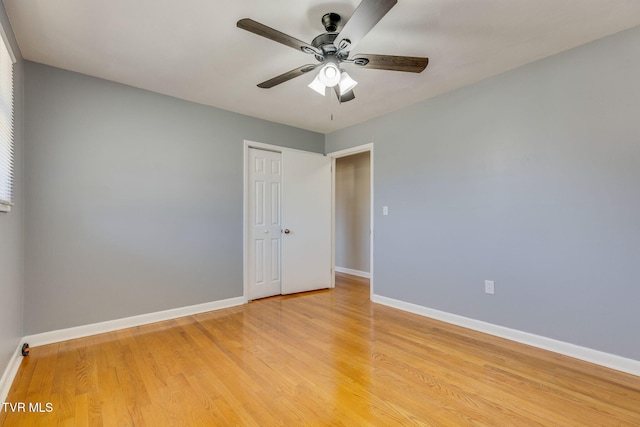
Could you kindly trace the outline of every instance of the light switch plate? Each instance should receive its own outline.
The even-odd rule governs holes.
[[[493,294],[495,293],[494,282],[495,281],[485,280],[485,293],[489,294]]]

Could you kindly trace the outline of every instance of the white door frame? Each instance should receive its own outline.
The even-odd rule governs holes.
[[[331,242],[331,255],[332,281],[331,285],[335,288],[335,218],[336,204],[335,200],[336,186],[335,180],[336,170],[336,159],[364,152],[370,152],[370,299],[374,294],[374,210],[374,144],[371,143],[329,153],[326,155],[331,158],[332,164],[332,195]]]

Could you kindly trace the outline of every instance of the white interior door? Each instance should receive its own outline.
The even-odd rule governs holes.
[[[274,152],[250,148],[248,164],[248,201],[249,243],[250,247],[248,251],[248,299],[251,300],[281,294],[281,234],[282,154]]]
[[[282,152],[283,175],[282,224],[283,228],[282,241],[282,282],[281,287],[282,295],[331,287],[331,159],[318,154],[287,150]]]

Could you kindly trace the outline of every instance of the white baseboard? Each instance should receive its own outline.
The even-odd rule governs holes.
[[[22,360],[22,341],[21,341],[12,356],[4,372],[0,378],[0,403],[6,401],[6,398],[9,392],[19,368]],[[0,405],[0,412],[1,412],[4,405]]]
[[[168,310],[119,319],[42,333],[26,336],[22,342],[28,342],[30,347],[34,347],[89,336],[147,324],[168,320],[245,304],[246,302],[245,297],[237,297],[228,299]]]
[[[578,359],[630,374],[640,377],[640,361],[619,356],[588,348],[529,333],[496,325],[473,319],[390,298],[373,294],[372,301],[381,304],[448,323],[518,342]]]
[[[343,267],[337,267],[336,265],[335,270],[336,272],[348,274],[365,278],[370,278],[370,273],[368,272],[361,271],[347,268]]]

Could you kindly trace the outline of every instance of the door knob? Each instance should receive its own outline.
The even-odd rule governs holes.
[[[289,229],[285,229],[284,232],[284,234],[290,234],[290,230]]]

